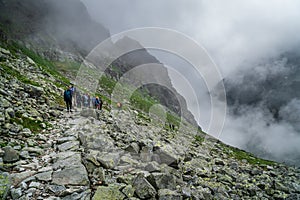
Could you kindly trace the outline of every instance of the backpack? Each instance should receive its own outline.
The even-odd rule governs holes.
[[[70,100],[72,98],[71,91],[70,90],[66,90],[65,93],[65,98],[66,100]]]

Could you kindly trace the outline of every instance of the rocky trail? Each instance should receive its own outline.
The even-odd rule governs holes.
[[[166,131],[163,136],[160,131],[155,134],[156,128],[147,126],[147,132],[152,136],[151,140],[145,133],[144,125],[138,126],[132,122],[123,125],[128,129],[122,131],[118,124],[123,119],[134,113],[127,111],[116,111],[115,116],[106,111],[96,111],[92,109],[86,109],[72,113],[64,113],[57,122],[53,122],[53,127],[51,131],[35,136],[35,141],[38,145],[23,148],[20,152],[20,160],[14,163],[13,171],[10,172],[11,188],[8,199],[248,199],[282,199],[287,198],[296,200],[299,196],[299,171],[282,165],[266,166],[252,166],[245,161],[230,160],[217,144],[213,147],[218,151],[211,150],[207,155],[205,148],[196,143],[189,144],[187,149],[182,147],[186,145],[180,136],[173,137]],[[4,147],[5,159],[18,160],[16,147]],[[170,143],[178,142],[175,149]],[[213,144],[206,139],[206,144]]]
[[[165,128],[163,121],[133,108],[129,105],[120,110],[113,109],[100,111],[92,109],[77,109],[72,113],[67,113],[59,104],[63,91],[56,83],[58,78],[49,73],[27,56],[15,54],[1,47],[0,52],[1,75],[0,90],[0,122],[1,130],[0,145],[0,193],[3,199],[61,199],[65,200],[88,199],[100,200],[137,199],[159,199],[163,200],[190,199],[300,199],[300,176],[299,169],[281,164],[263,160],[256,158],[251,155],[226,145],[211,137],[200,132],[188,123],[183,122],[179,130],[169,130]]]

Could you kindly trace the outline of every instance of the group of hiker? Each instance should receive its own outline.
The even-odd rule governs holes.
[[[67,110],[68,112],[72,112],[72,108],[75,106],[79,108],[89,108],[93,107],[95,109],[102,110],[103,101],[98,96],[94,97],[91,97],[88,93],[84,94],[82,94],[78,91],[75,89],[74,85],[70,85],[64,92],[64,100],[66,103]]]

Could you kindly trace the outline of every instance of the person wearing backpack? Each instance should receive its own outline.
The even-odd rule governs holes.
[[[100,100],[98,96],[97,96],[95,100],[94,106],[96,107],[94,108],[100,110]]]
[[[67,90],[64,91],[64,101],[66,102],[67,110],[68,112],[72,112],[72,94],[71,87],[70,85],[67,89]]]

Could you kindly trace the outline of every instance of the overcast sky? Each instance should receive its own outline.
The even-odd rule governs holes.
[[[114,34],[128,29],[149,26],[154,26],[174,29],[190,36],[206,48],[215,61],[219,66],[225,76],[235,70],[244,62],[251,62],[266,57],[275,56],[293,47],[294,44],[299,44],[300,39],[299,35],[300,27],[300,0],[250,0],[246,1],[234,0],[229,0],[225,1],[219,0],[156,0],[149,1],[143,0],[82,0],[88,8],[93,18],[104,25]]]

